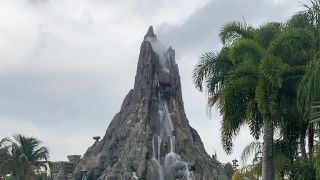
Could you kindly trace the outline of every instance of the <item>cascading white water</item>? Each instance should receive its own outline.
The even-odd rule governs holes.
[[[155,157],[155,149],[154,140],[154,136],[152,139],[152,157]]]
[[[161,153],[160,155],[161,150],[160,152],[161,144],[161,137],[157,136],[158,142],[157,140],[158,144],[157,146],[158,152],[157,150],[158,156],[157,156],[159,163],[160,161],[160,157]]]
[[[160,127],[160,136],[162,139],[172,135],[173,130],[174,130],[172,122],[170,113],[168,109],[167,103],[160,97],[160,92],[158,96],[159,102],[159,108],[158,113],[159,111]]]
[[[158,160],[153,157],[151,160],[152,165],[153,169],[151,170],[153,173],[154,177],[155,178],[153,179],[158,178],[158,180],[164,180],[164,178],[163,169]]]
[[[167,102],[161,98],[159,93],[158,99],[159,97],[159,110],[160,130],[159,135],[153,137],[152,144],[152,149],[153,155],[152,159],[153,169],[157,169],[156,174],[158,175],[158,179],[161,180],[165,179],[166,180],[182,179],[188,180],[192,180],[191,172],[189,172],[188,167],[186,162],[182,161],[180,155],[174,152],[175,150],[175,138],[174,133],[173,135],[174,130],[172,122],[171,115],[168,109]],[[170,142],[170,153],[166,154],[163,160],[163,165],[161,165],[161,147],[162,139],[166,139],[164,138],[169,138]]]
[[[174,151],[174,143],[175,143],[174,139],[175,137],[174,136],[170,136],[170,152],[173,153]]]

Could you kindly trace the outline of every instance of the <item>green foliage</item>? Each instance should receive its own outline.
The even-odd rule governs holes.
[[[259,163],[261,162],[262,148],[263,144],[261,142],[255,141],[247,145],[244,149],[241,156],[241,160],[243,165],[246,165],[246,161],[252,156],[253,156],[253,160],[252,164],[256,164],[253,162],[257,162]]]
[[[315,123],[320,121],[320,102],[317,102],[313,103],[311,107],[312,113],[310,115],[310,121],[311,123]]]
[[[307,12],[303,11],[304,12],[300,12],[294,15],[290,18],[286,24],[287,24],[287,26],[295,28],[304,28],[310,30],[313,28],[311,23],[310,22],[311,19],[310,18],[309,14]]]
[[[261,170],[262,168],[261,163],[259,164],[253,165],[249,165],[242,168],[233,174],[232,180],[245,180],[245,178],[248,179],[259,179],[257,178],[261,176]]]
[[[0,162],[0,172],[3,172],[5,174],[11,173],[15,177],[19,179],[29,179],[34,176],[43,169],[47,170],[47,161],[49,157],[49,153],[47,147],[41,146],[41,142],[37,139],[32,137],[28,137],[21,135],[16,135],[13,140],[5,139],[6,142],[9,142],[8,146],[6,146],[8,150],[6,153],[6,158]]]
[[[308,27],[312,30],[315,37],[316,43],[316,47],[317,51],[320,51],[320,0],[310,0],[311,5],[303,4],[302,5],[307,9],[301,13],[303,13],[307,15],[307,21],[310,26]]]
[[[248,114],[247,111],[254,111],[257,109],[247,109],[247,107],[255,108],[252,106],[252,101],[254,98],[254,93],[255,81],[249,77],[246,76],[239,78],[228,81],[225,85],[225,87],[221,94],[219,103],[220,111],[223,117],[222,126],[222,142],[223,146],[227,153],[231,153],[233,144],[232,141],[233,137],[237,135],[240,129],[241,125],[245,123],[248,119],[246,115],[254,115],[254,113]]]
[[[18,179],[12,176],[7,176],[9,177],[5,177],[4,180],[16,180]]]
[[[280,180],[285,176],[290,179],[297,180],[310,180],[315,179],[315,174],[312,165],[308,162],[303,161],[297,158],[293,163],[290,157],[291,149],[285,140],[275,140],[274,143],[273,149],[275,165],[274,169],[275,171],[275,179]],[[242,153],[241,159],[243,163],[243,167],[238,172],[236,176],[245,177],[256,179],[257,176],[261,176],[262,154],[262,146],[263,146],[261,142],[255,142],[257,141],[251,143],[246,146]],[[249,159],[253,159],[252,163],[246,164]]]
[[[320,115],[318,105],[311,106],[313,102],[320,101],[320,59],[320,0],[310,0],[311,6],[304,5],[307,9],[292,16],[286,23],[279,23],[275,22],[267,23],[257,28],[252,27],[240,22],[229,22],[221,27],[219,36],[223,44],[222,51],[206,53],[201,57],[193,74],[195,86],[202,91],[204,86],[208,93],[208,106],[218,105],[222,119],[221,135],[223,148],[228,153],[232,153],[233,139],[239,132],[242,124],[249,124],[251,134],[258,140],[265,120],[271,121],[279,133],[279,138],[275,140],[273,149],[276,173],[276,178],[282,177],[284,173],[294,179],[300,179],[304,176],[306,180],[314,178],[313,168],[307,159],[304,141],[308,127],[308,121],[302,121],[311,115],[311,122],[318,122]],[[245,151],[245,157],[249,154],[256,144],[252,144]],[[258,170],[257,165],[247,168]],[[239,178],[245,172],[240,172]],[[313,158],[311,154],[309,160]]]
[[[280,58],[286,63],[290,65],[298,65],[305,64],[314,56],[315,50],[315,43],[314,38],[311,32],[305,29],[295,28],[293,28],[289,27],[275,38],[270,45],[269,50],[270,53]]]
[[[263,58],[259,67],[260,71],[261,77],[256,87],[256,100],[258,104],[259,110],[262,115],[266,117],[273,117],[277,114],[278,108],[277,100],[278,96],[279,89],[282,87],[282,75],[286,67],[284,63],[282,63],[281,59],[277,58],[274,56],[268,54]]]
[[[286,93],[283,85],[287,86],[297,81],[304,71],[303,65],[307,62],[314,46],[311,33],[298,29],[293,29],[280,23],[268,23],[256,29],[245,24],[237,22],[226,23],[221,29],[220,35],[221,40],[225,45],[221,51],[217,53],[206,53],[201,58],[194,71],[193,75],[196,86],[201,90],[204,82],[208,91],[208,101],[211,107],[217,102],[223,117],[222,128],[222,144],[227,153],[232,152],[232,140],[238,133],[242,124],[246,123],[250,125],[251,134],[258,138],[263,124],[263,120],[262,116],[272,116],[275,122],[282,118],[274,118],[279,115],[280,100],[279,93]],[[296,94],[291,93],[291,98]]]
[[[260,26],[255,32],[255,38],[258,43],[264,48],[268,48],[269,45],[277,35],[281,32],[283,28],[283,24],[276,22],[269,22],[264,25]]]
[[[320,59],[315,59],[309,63],[306,67],[306,73],[302,79],[299,86],[298,92],[299,106],[301,111],[306,113],[303,114],[306,116],[310,113],[312,102],[320,100],[320,90],[319,92],[320,86]]]
[[[286,167],[285,172],[291,172],[288,174],[286,173],[290,180],[314,180],[316,179],[315,174],[314,168],[311,166],[313,165],[308,162],[299,160],[297,160],[292,163],[290,163],[286,164]]]
[[[241,38],[241,39],[233,44],[231,49],[230,52],[230,57],[233,62],[233,64],[237,65],[241,63],[242,62],[249,60],[256,61],[256,63],[259,63],[259,61],[264,55],[264,49],[255,41],[251,39],[249,39]]]
[[[10,155],[9,150],[10,146],[7,144],[11,141],[7,138],[4,138],[0,140],[0,176],[3,176],[7,174],[8,173],[8,169],[4,166],[4,164],[9,158],[10,160]]]

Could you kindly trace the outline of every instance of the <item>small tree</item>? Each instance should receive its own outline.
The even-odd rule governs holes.
[[[40,173],[43,169],[47,170],[47,162],[49,155],[48,148],[44,146],[41,146],[41,141],[35,138],[31,137],[27,137],[19,134],[14,136],[14,140],[6,139],[6,141],[9,141],[9,145],[5,147],[7,147],[6,158],[1,162],[0,167],[0,172],[11,173],[13,177],[17,177],[19,179],[34,179],[36,175]]]

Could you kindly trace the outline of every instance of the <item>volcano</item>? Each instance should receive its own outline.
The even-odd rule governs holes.
[[[202,142],[196,130],[189,125],[184,109],[179,71],[178,66],[175,61],[175,52],[171,47],[167,48],[159,41],[154,33],[152,26],[150,26],[141,45],[137,69],[135,79],[134,88],[129,91],[122,104],[120,112],[115,115],[107,129],[105,136],[99,142],[98,137],[94,144],[88,149],[75,169],[73,176],[73,180],[80,180],[84,179],[93,180],[129,180],[133,179],[148,180],[174,180],[178,179],[209,180],[224,180],[231,179],[232,169],[230,164],[224,165],[217,161],[215,157],[210,157],[206,152]]]

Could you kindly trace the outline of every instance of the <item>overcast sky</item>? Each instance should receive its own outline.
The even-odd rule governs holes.
[[[227,156],[223,150],[220,141],[220,119],[218,110],[212,109],[211,119],[207,116],[206,98],[204,94],[197,91],[192,82],[192,71],[202,53],[213,50],[218,50],[221,46],[218,37],[219,28],[225,23],[232,20],[245,21],[249,24],[256,26],[271,21],[285,21],[295,12],[301,9],[297,0],[125,0],[0,0],[0,138],[19,133],[39,138],[50,150],[51,160],[67,160],[66,156],[70,154],[84,154],[85,150],[93,143],[92,137],[97,135],[103,136],[113,116],[120,110],[120,106],[125,96],[133,86],[140,45],[149,25],[153,25],[158,38],[165,44],[170,45],[176,50],[176,60],[179,66],[186,113],[190,123],[199,133],[204,143],[207,152],[211,154],[216,151],[220,161],[226,162],[239,157],[243,147],[252,141],[248,128],[244,127],[240,135],[235,140],[235,151],[231,156]]]

